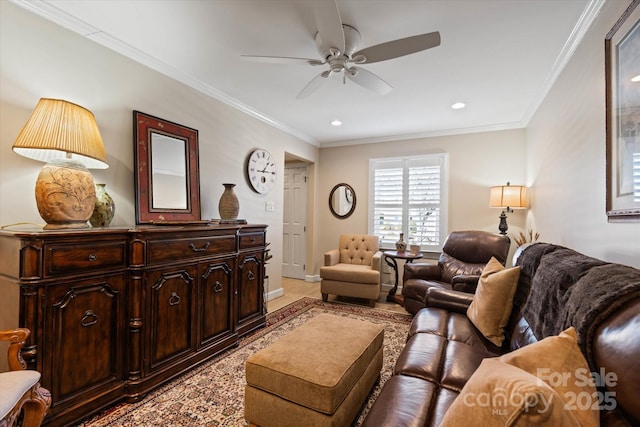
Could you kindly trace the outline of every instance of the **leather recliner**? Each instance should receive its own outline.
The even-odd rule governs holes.
[[[404,307],[410,314],[415,314],[426,305],[427,290],[432,287],[474,293],[481,273],[488,261],[494,256],[504,266],[508,255],[510,244],[509,237],[480,230],[452,231],[445,241],[437,264],[415,263],[405,263],[404,268],[402,294],[404,298]]]

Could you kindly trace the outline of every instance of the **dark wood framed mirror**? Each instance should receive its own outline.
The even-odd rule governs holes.
[[[355,192],[351,186],[345,183],[336,184],[331,191],[329,197],[329,207],[332,213],[336,218],[343,219],[347,218],[354,212],[356,205],[356,196]]]
[[[201,222],[199,184],[198,134],[197,130],[137,111],[133,111],[134,129],[134,149],[136,220],[137,224]]]

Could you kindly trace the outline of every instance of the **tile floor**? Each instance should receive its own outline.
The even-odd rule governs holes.
[[[267,306],[268,312],[272,312],[303,297],[309,297],[321,299],[320,282],[307,282],[303,280],[293,279],[282,277],[282,286],[284,290],[284,295],[267,302]],[[403,307],[395,303],[386,302],[386,293],[384,290],[376,304],[376,308],[399,312],[403,313],[407,313]],[[358,305],[368,306],[368,301],[354,298],[338,297],[334,295],[329,295],[329,301],[336,301]]]

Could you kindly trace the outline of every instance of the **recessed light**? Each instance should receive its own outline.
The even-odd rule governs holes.
[[[630,80],[633,82],[640,82],[640,75],[638,75],[634,77]]]
[[[342,122],[341,121],[336,119],[337,120],[333,120],[329,123],[333,126],[341,126],[342,124]]]
[[[457,102],[451,105],[452,110],[453,109],[461,109],[465,107],[466,105],[465,103],[461,102]]]

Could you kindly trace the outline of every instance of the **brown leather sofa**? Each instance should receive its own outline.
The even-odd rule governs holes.
[[[428,290],[427,307],[419,311],[411,324],[406,344],[397,361],[393,376],[387,380],[364,422],[364,426],[426,426],[439,425],[447,411],[483,360],[509,353],[549,336],[556,336],[567,326],[576,327],[578,345],[592,372],[614,374],[616,381],[600,383],[599,394],[616,400],[602,400],[599,412],[601,426],[640,425],[640,295],[640,270],[595,259],[557,245],[537,243],[517,249],[514,259],[521,269],[511,315],[505,332],[506,338],[502,347],[497,347],[486,339],[467,318],[466,309],[475,295],[433,287]],[[555,425],[552,420],[544,425]]]
[[[409,313],[415,314],[424,307],[427,290],[431,287],[474,293],[482,270],[493,256],[502,264],[505,264],[510,246],[510,241],[509,237],[480,230],[470,230],[468,231],[455,231],[450,233],[444,243],[442,252],[437,264],[415,263],[406,263],[404,267],[402,294],[404,298],[404,306]]]

